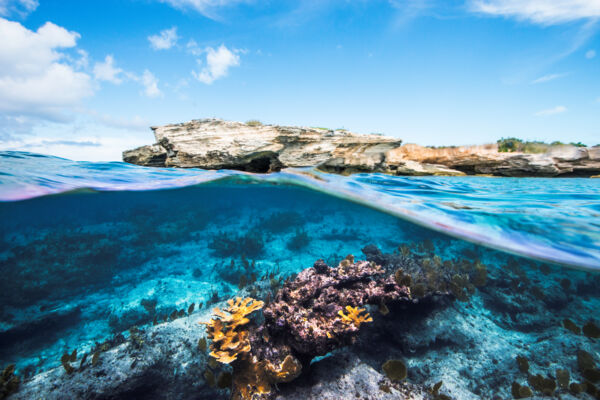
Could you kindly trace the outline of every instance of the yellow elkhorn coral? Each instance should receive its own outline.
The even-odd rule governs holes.
[[[212,311],[216,317],[207,322],[201,322],[199,323],[207,325],[207,333],[212,342],[210,347],[211,351],[210,355],[223,364],[228,364],[234,361],[239,357],[250,352],[251,348],[247,331],[237,329],[250,321],[246,316],[263,307],[264,303],[250,298],[243,299],[238,297],[235,301],[231,299],[227,302],[228,306],[222,311],[216,308]]]
[[[361,313],[367,311],[363,308],[354,307],[350,306],[346,306],[345,308],[348,314],[344,314],[343,310],[341,310],[337,313],[342,317],[342,321],[348,324],[354,324],[358,328],[361,323],[369,322],[373,321],[368,312],[363,315],[360,315]]]

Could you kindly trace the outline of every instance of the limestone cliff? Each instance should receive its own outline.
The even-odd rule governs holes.
[[[497,146],[493,144],[482,146],[465,146],[441,148],[428,148],[412,144],[408,144],[392,151],[388,155],[388,161],[391,165],[408,160],[423,164],[440,164],[452,169],[460,171],[470,175],[475,174],[483,174],[499,176],[543,176],[547,177],[560,176],[590,176],[596,174],[600,171],[600,147],[585,148],[568,145],[552,146],[547,152],[539,154],[531,154],[515,152],[498,152]]]
[[[340,130],[336,131],[316,128],[278,126],[274,125],[249,125],[237,122],[231,122],[215,119],[206,119],[152,128],[157,144],[123,152],[124,161],[141,165],[190,168],[194,167],[206,169],[233,169],[254,172],[265,172],[276,171],[286,167],[298,167],[315,166],[330,161],[339,160],[344,164],[343,169],[350,169],[358,171],[386,171],[385,158],[387,152],[402,145],[400,140],[377,135],[359,135]]]
[[[479,174],[501,176],[591,176],[600,174],[600,147],[585,148],[566,145],[550,147],[548,151],[542,154],[512,153],[499,152],[496,145],[431,148],[412,144],[402,145],[399,139],[372,134],[368,135],[355,134],[344,130],[330,130],[319,128],[278,126],[224,121],[219,119],[202,119],[184,123],[153,127],[156,143],[123,152],[123,161],[146,166],[215,169],[232,169],[253,172],[272,172],[288,167],[317,167],[323,171],[345,174],[361,172],[378,172],[396,175],[472,175]]]

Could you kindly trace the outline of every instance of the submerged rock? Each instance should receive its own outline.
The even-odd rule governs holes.
[[[396,175],[424,176],[429,175],[445,175],[546,176],[594,176],[600,173],[600,147],[583,148],[570,145],[550,146],[545,153],[535,154],[515,152],[498,152],[498,145],[470,146],[431,148],[410,144],[401,146],[402,140],[377,134],[368,135],[352,133],[345,130],[332,130],[321,128],[278,126],[255,123],[247,124],[216,119],[201,119],[184,123],[153,127],[156,143],[123,152],[123,161],[145,166],[214,169],[230,169],[261,173],[277,171],[287,167],[317,167],[323,171],[344,174],[367,172],[378,172]]]
[[[71,398],[84,399],[160,399],[227,398],[225,392],[209,387],[201,377],[207,362],[207,355],[199,350],[197,344],[200,337],[204,335],[204,330],[197,327],[198,315],[193,316],[162,324],[137,332],[137,341],[130,340],[106,351],[87,356],[82,364],[81,358],[71,365],[77,368],[69,375],[61,366],[36,375],[23,383],[17,392],[9,399],[34,399],[42,397],[47,400]]]
[[[311,370],[310,374],[288,385],[281,385],[281,391],[275,400],[300,400],[309,399],[334,400],[354,398],[359,399],[370,399],[374,400],[385,399],[422,400],[434,399],[430,392],[421,386],[405,382],[401,383],[392,382],[379,372],[350,352],[339,352],[315,364]]]

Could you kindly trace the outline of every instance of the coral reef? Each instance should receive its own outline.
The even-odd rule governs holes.
[[[221,265],[215,265],[214,268],[218,273],[219,276],[222,280],[238,286],[239,290],[247,285],[253,283],[256,279],[261,268],[257,268],[255,260],[251,262],[242,254],[241,259],[241,263],[237,263],[231,259],[229,263],[225,263]]]
[[[215,254],[221,257],[240,256],[255,257],[259,257],[262,253],[264,249],[264,241],[262,233],[257,230],[252,230],[242,235],[237,235],[234,233],[221,232],[213,238],[209,244],[209,248],[213,249]]]
[[[288,354],[280,364],[274,364],[268,360],[259,360],[255,354],[251,354],[252,347],[249,338],[249,329],[256,329],[255,325],[248,325],[250,320],[247,316],[263,307],[264,303],[251,298],[228,300],[228,306],[222,311],[216,307],[213,311],[215,317],[209,321],[200,323],[207,325],[207,333],[212,342],[210,347],[211,351],[210,355],[217,361],[223,364],[231,364],[233,371],[232,378],[226,381],[218,378],[217,383],[220,387],[231,387],[233,399],[245,399],[268,398],[272,392],[272,385],[279,382],[287,382],[292,380],[300,374],[302,367],[296,359]]]
[[[291,237],[286,246],[290,250],[296,251],[308,246],[310,242],[310,238],[307,232],[303,230],[296,230],[295,235]]]
[[[364,307],[370,304],[380,306],[390,302],[404,302],[411,305],[414,301],[407,286],[401,286],[392,275],[373,262],[355,261],[353,256],[348,256],[333,269],[319,259],[311,268],[304,270],[292,279],[288,279],[277,292],[274,298],[263,310],[264,320],[262,324],[252,323],[247,316],[263,307],[263,302],[251,298],[231,300],[223,311],[217,308],[213,310],[214,318],[206,323],[208,336],[212,341],[210,355],[223,364],[229,364],[233,368],[232,379],[232,398],[239,399],[271,398],[273,394],[273,384],[293,380],[309,367],[313,359],[354,342],[361,325],[374,321]]]
[[[274,233],[281,233],[302,226],[304,222],[303,216],[299,213],[295,211],[278,211],[280,212],[275,212],[261,220],[258,226],[259,229]]]
[[[346,323],[347,320],[358,321],[357,308],[369,304],[376,305],[393,301],[412,301],[407,287],[398,285],[392,276],[386,273],[382,268],[371,262],[361,261],[354,263],[352,257],[348,257],[335,268],[331,268],[321,260],[315,262],[314,266],[300,272],[294,280],[286,282],[270,304],[264,310],[265,324],[270,334],[278,338],[291,347],[299,359],[306,365],[315,357],[324,355],[338,347],[352,343],[358,331],[360,323]],[[369,318],[364,316],[361,322],[366,322]],[[348,311],[348,315],[344,314],[344,310]]]
[[[251,321],[246,316],[263,307],[264,303],[250,298],[242,299],[237,297],[235,301],[231,300],[228,301],[228,306],[224,312],[215,307],[213,312],[216,317],[206,324],[208,336],[212,341],[210,355],[222,363],[228,364],[249,352],[251,348],[248,338],[248,331],[240,329]]]
[[[476,260],[470,262],[466,259],[442,261],[440,257],[434,254],[434,246],[431,240],[425,240],[416,246],[400,245],[396,253],[384,254],[374,245],[365,246],[362,250],[368,260],[379,264],[389,272],[393,272],[397,284],[410,287],[412,297],[420,298],[437,294],[445,294],[450,293],[460,301],[466,302],[475,292],[476,288],[485,286],[487,282],[487,267]]]

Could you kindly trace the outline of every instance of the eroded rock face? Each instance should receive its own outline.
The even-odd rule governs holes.
[[[287,167],[318,167],[321,171],[344,174],[367,172],[379,172],[394,175],[422,176],[431,175],[472,175],[483,174],[499,176],[591,176],[600,174],[600,147],[582,148],[568,145],[551,147],[545,154],[510,153],[499,152],[496,145],[431,148],[410,144],[402,145],[399,139],[377,135],[362,135],[340,130],[270,125],[251,125],[214,119],[202,119],[184,123],[153,127],[156,143],[123,152],[123,161],[145,166],[214,169],[231,169],[261,173],[277,171]]]
[[[500,176],[589,176],[597,174],[600,170],[600,147],[583,148],[567,145],[551,147],[546,153],[536,154],[498,152],[496,144],[477,146],[463,146],[448,148],[428,148],[412,144],[408,144],[388,152],[388,164],[393,165],[408,161],[419,163],[423,165],[437,164],[453,170],[469,174],[486,174]]]
[[[358,171],[386,171],[385,156],[388,151],[401,145],[401,140],[375,135],[359,135],[344,131],[333,131],[324,129],[300,127],[287,127],[272,125],[250,126],[246,124],[215,119],[205,119],[153,128],[157,144],[123,152],[123,161],[146,166],[157,166],[212,169],[233,169],[254,172],[264,172],[277,171],[285,167],[300,167],[315,166],[331,160],[343,160],[343,169],[350,169]]]

